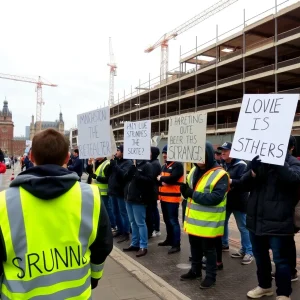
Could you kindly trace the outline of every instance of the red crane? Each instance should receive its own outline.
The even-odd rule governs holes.
[[[42,87],[43,85],[53,87],[58,87],[56,86],[58,85],[47,82],[39,76],[37,80],[33,78],[26,77],[14,75],[0,73],[0,78],[10,80],[23,82],[32,83],[36,84],[37,99],[36,104],[36,132],[37,132],[41,131],[41,127],[42,123],[41,124],[42,114],[42,105],[45,104],[42,97]]]

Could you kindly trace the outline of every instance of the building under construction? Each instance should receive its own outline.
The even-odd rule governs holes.
[[[273,8],[269,15],[250,25],[251,20],[245,20],[241,26],[232,30],[226,38],[217,35],[210,43],[198,46],[187,54],[181,56],[180,67],[168,73],[165,79],[151,79],[138,87],[136,92],[118,99],[118,103],[111,107],[111,121],[117,143],[123,142],[123,121],[134,121],[152,119],[152,136],[168,136],[168,118],[175,115],[198,111],[207,112],[207,131],[208,139],[215,144],[221,143],[225,140],[232,140],[237,123],[242,100],[243,94],[294,93],[300,93],[300,2],[283,9]],[[296,113],[293,126],[294,134],[300,127],[300,118]],[[299,104],[296,112],[300,112]]]

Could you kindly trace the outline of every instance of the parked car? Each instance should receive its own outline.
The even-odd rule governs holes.
[[[5,160],[5,164],[7,169],[11,169],[12,165],[10,158],[6,157],[3,159]]]

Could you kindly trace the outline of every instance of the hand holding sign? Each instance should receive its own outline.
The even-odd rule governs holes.
[[[242,105],[236,130],[230,155],[232,157],[249,160],[251,160],[258,155],[262,162],[279,165],[283,165],[285,160],[288,144],[299,96],[295,94],[269,94],[263,95],[256,94],[252,95],[244,95]]]

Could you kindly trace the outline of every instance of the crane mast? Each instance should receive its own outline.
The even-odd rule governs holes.
[[[200,23],[226,8],[239,0],[220,0],[213,5],[192,18],[176,28],[165,34],[153,45],[149,47],[145,50],[146,53],[150,53],[155,49],[160,46],[161,48],[161,56],[160,71],[160,75],[161,81],[166,79],[168,68],[169,51],[168,46],[169,48],[168,42],[176,37],[180,34],[199,24]]]
[[[117,64],[116,66],[114,55],[112,45],[112,41],[110,36],[109,41],[109,57],[110,61],[107,65],[110,67],[109,86],[109,102],[108,100],[109,106],[115,105],[114,104],[114,76],[118,75],[117,74],[116,70],[117,68]]]
[[[36,132],[37,132],[41,131],[42,127],[42,105],[45,104],[42,97],[42,87],[43,85],[53,87],[57,87],[57,85],[56,84],[48,83],[39,76],[37,81],[36,79],[22,76],[13,75],[0,73],[0,79],[4,79],[16,81],[36,84],[36,91],[37,95],[36,106]]]

